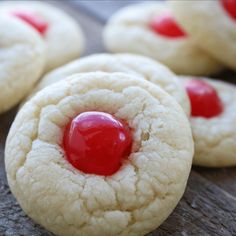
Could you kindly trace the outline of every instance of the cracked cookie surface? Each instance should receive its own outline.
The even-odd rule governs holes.
[[[185,111],[188,116],[190,112],[190,107],[189,100],[186,93],[184,88],[179,80],[169,69],[157,62],[151,59],[141,56],[130,54],[96,54],[72,62],[49,73],[43,77],[34,90],[30,97],[38,91],[51,84],[59,81],[67,77],[77,73],[102,71],[111,73],[114,72],[122,72],[136,75],[140,76],[149,81],[159,86],[175,98]]]
[[[147,2],[139,4],[132,5],[120,10],[112,16],[104,30],[104,42],[107,49],[113,52],[125,52],[141,54],[148,56],[166,65],[177,74],[205,75],[217,72],[221,69],[220,63],[218,62],[194,44],[190,37],[169,38],[152,31],[149,26],[150,23],[154,17],[159,16],[170,11],[168,5],[158,2]]]
[[[18,12],[16,11],[24,12],[24,11],[32,13],[46,21],[48,24],[48,28],[45,33],[42,37],[44,39],[46,46],[46,63],[45,72],[49,71],[66,63],[80,56],[83,50],[84,46],[84,38],[83,33],[78,23],[72,18],[67,14],[51,5],[42,2],[34,1],[2,1],[0,4],[0,14],[5,13]]]
[[[43,70],[45,61],[45,46],[39,35],[27,25],[10,16],[1,15],[0,18],[0,86],[1,90],[0,97],[0,113],[4,112],[8,110],[18,103],[29,93],[33,86],[39,78]]]
[[[193,144],[190,126],[187,118],[183,111],[176,101],[163,90],[149,82],[132,75],[121,73],[109,73],[96,72],[75,75],[45,88],[24,105],[18,114],[12,126],[7,139],[5,155],[5,161],[9,185],[13,193],[26,213],[36,221],[57,235],[143,235],[158,227],[167,217],[177,204],[184,191],[191,166],[193,151]],[[128,159],[122,165],[121,169],[113,175],[108,177],[86,174],[75,169],[67,162],[62,145],[63,131],[68,122],[79,113],[90,110],[95,110],[109,113],[120,119],[125,120],[133,131],[133,141],[132,152]]]

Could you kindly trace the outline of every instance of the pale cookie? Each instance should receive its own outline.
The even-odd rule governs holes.
[[[24,211],[37,222],[55,234],[63,236],[74,235],[104,236],[121,235],[144,235],[158,227],[173,210],[183,194],[190,171],[193,152],[193,143],[190,126],[187,118],[183,111],[173,98],[157,86],[136,76],[122,73],[108,73],[97,72],[76,75],[47,87],[41,91],[22,107],[12,126],[6,143],[5,160],[8,181],[11,189]],[[109,113],[127,122],[132,131],[132,152],[119,170],[112,176],[105,176],[86,174],[76,169],[67,161],[62,145],[64,129],[71,120],[80,113],[86,111],[101,111]]]
[[[126,7],[115,14],[109,21],[104,31],[104,43],[108,50],[114,52],[128,52],[140,54],[148,56],[167,65],[170,69],[179,74],[203,75],[215,73],[221,69],[220,64],[214,59],[196,46],[192,41],[191,37],[185,35],[181,36],[178,35],[173,37],[166,36],[165,34],[154,31],[152,25],[157,23],[154,22],[159,22],[159,30],[167,30],[170,24],[174,27],[174,31],[178,30],[175,20],[172,17],[172,15],[168,6],[160,2],[147,2]]]
[[[101,71],[106,72],[123,72],[137,75],[141,76],[145,79],[150,81],[157,85],[158,85],[175,98],[185,111],[188,116],[190,112],[189,100],[186,93],[179,80],[169,69],[157,62],[142,56],[135,55],[129,54],[96,54],[72,62],[64,66],[53,71],[45,76],[39,83],[34,90],[32,95],[38,91],[51,84],[63,79],[76,73]]]
[[[187,1],[183,0],[174,1],[174,0],[169,2],[174,14],[177,20],[181,25],[189,34],[193,39],[197,45],[206,51],[215,58],[222,63],[236,70],[236,43],[235,45],[236,37],[236,14],[234,18],[229,14],[224,6],[224,1],[226,5],[229,0],[206,0],[202,1],[196,0]],[[235,4],[235,1],[231,1],[231,5]],[[235,7],[235,5],[231,7]]]
[[[211,85],[216,91],[222,104],[222,112],[218,115],[216,115],[210,118],[198,117],[191,116],[191,123],[192,129],[195,145],[195,153],[193,162],[195,165],[199,165],[209,167],[220,167],[231,166],[236,165],[236,112],[235,114],[236,106],[236,88],[234,85],[220,81],[213,80],[209,79],[201,79]],[[187,81],[190,79],[186,79]]]
[[[0,113],[7,111],[15,105],[29,93],[33,86],[39,78],[43,70],[45,61],[45,46],[39,35],[27,25],[12,17],[6,16],[0,16],[0,86],[1,90],[0,95]]]
[[[9,1],[5,2],[0,2],[0,13],[17,14],[24,14],[32,16],[36,22],[36,25],[39,21],[39,27],[45,27],[41,33],[46,45],[47,49],[47,58],[45,72],[49,71],[55,68],[67,63],[72,60],[79,57],[84,47],[84,38],[83,33],[78,23],[66,13],[58,9],[53,6],[46,3],[35,1]]]

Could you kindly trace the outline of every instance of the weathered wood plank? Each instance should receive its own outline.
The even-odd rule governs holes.
[[[219,168],[215,169],[209,168],[200,168],[194,167],[195,172],[196,171],[207,179],[214,183],[218,186],[223,189],[227,192],[231,194],[232,196],[236,197],[236,167],[226,168]]]
[[[209,181],[207,181],[198,174],[192,172],[188,182],[188,186],[184,195],[178,206],[172,214],[162,226],[151,235],[181,235],[185,236],[190,235],[219,236],[227,236],[236,235],[236,199],[230,196],[219,188],[217,187]]]

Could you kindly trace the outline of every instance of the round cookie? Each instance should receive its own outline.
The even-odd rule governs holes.
[[[101,71],[106,72],[123,72],[137,75],[141,76],[145,79],[150,81],[158,85],[175,98],[185,111],[188,116],[190,112],[190,107],[189,100],[185,91],[181,83],[178,79],[169,69],[157,62],[148,58],[141,56],[129,54],[96,54],[72,62],[47,74],[39,83],[34,90],[32,95],[38,91],[51,84],[77,73]]]
[[[0,18],[0,86],[1,90],[0,97],[0,114],[8,110],[18,103],[27,95],[40,76],[43,70],[45,61],[45,46],[39,35],[27,25],[12,17],[2,15]]]
[[[191,131],[188,120],[182,109],[174,99],[157,86],[136,76],[122,73],[108,73],[96,72],[73,75],[72,77],[49,86],[41,91],[22,107],[11,128],[6,142],[5,161],[8,180],[11,189],[24,211],[36,221],[57,235],[91,235],[144,235],[157,227],[164,221],[174,208],[183,194],[190,171],[193,152],[193,143]],[[63,132],[70,120],[85,111],[100,111],[109,113],[127,122],[132,131],[132,152],[116,173],[110,176],[103,176],[83,173],[72,166],[67,160],[62,146]]]
[[[233,5],[234,11],[234,16],[236,17],[235,5],[236,3],[235,1],[227,0],[221,0],[213,1],[209,0],[199,1],[195,0],[187,1],[182,0],[176,1],[174,0],[170,2],[171,7],[176,18],[179,23],[189,34],[193,39],[197,45],[206,51],[215,58],[222,63],[232,68],[232,69],[236,69],[236,48],[235,44],[236,34],[236,20],[228,11],[226,5]]]
[[[215,115],[208,117],[195,116],[191,116],[191,123],[194,141],[195,143],[195,152],[194,157],[193,164],[202,166],[211,167],[223,167],[236,165],[236,144],[235,146],[236,138],[236,112],[235,114],[236,106],[236,88],[234,85],[220,81],[205,78],[200,80],[212,86],[216,90],[217,96],[220,101],[221,105],[208,97],[209,104],[206,106],[209,106],[205,112],[209,113],[210,108]],[[191,81],[191,78],[186,77],[184,82],[186,85],[186,81]],[[201,109],[203,109],[204,104],[201,104]],[[207,93],[209,93],[209,88],[207,88]],[[214,106],[216,107],[214,110]]]
[[[40,27],[45,27],[45,31],[41,32],[41,36],[42,36],[45,42],[46,46],[47,58],[45,72],[49,71],[55,68],[67,63],[72,60],[79,57],[84,47],[84,38],[83,33],[79,25],[75,20],[65,13],[58,9],[53,6],[46,3],[35,1],[10,1],[4,2],[4,1],[0,3],[0,13],[8,13],[12,15],[24,15],[16,18],[26,18],[29,14],[28,21],[34,21],[39,24],[45,24]]]
[[[128,52],[140,54],[148,56],[167,65],[170,69],[179,74],[202,75],[211,74],[219,71],[222,67],[217,61],[196,46],[188,35],[184,34],[176,23],[169,8],[166,4],[159,2],[147,2],[126,7],[112,16],[104,30],[104,42],[107,49],[113,52]]]

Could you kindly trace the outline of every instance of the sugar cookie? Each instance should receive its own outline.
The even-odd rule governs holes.
[[[192,109],[191,123],[195,146],[194,164],[209,167],[220,167],[236,165],[236,126],[235,128],[236,120],[236,87],[228,83],[205,78],[196,80],[197,79],[187,78],[184,83],[189,93]]]
[[[140,54],[148,56],[168,66],[172,70],[178,74],[202,75],[211,74],[219,71],[222,67],[218,62],[194,44],[190,36],[185,34],[181,28],[177,24],[167,4],[159,2],[147,2],[126,7],[112,16],[104,30],[104,39],[105,45],[109,51],[116,52],[128,52]]]
[[[1,90],[0,97],[0,113],[7,111],[15,105],[20,102],[21,99],[29,93],[33,86],[39,78],[43,70],[45,61],[45,46],[39,35],[27,25],[19,21],[13,17],[5,16],[0,16],[0,86]]]
[[[180,0],[176,1],[174,0],[170,2],[174,14],[179,23],[189,34],[193,39],[197,45],[206,51],[215,58],[222,63],[232,68],[232,69],[236,69],[236,48],[235,44],[236,38],[236,1],[228,0],[216,0],[218,1],[206,0],[202,1],[194,0],[188,1]],[[231,14],[229,10],[234,8],[234,13]]]
[[[80,56],[81,53],[84,47],[84,38],[83,33],[78,23],[65,13],[58,9],[53,6],[46,3],[35,1],[4,1],[0,3],[0,13],[7,13],[14,16],[19,19],[29,24],[39,32],[44,40],[47,48],[47,58],[45,71],[48,71],[60,66]]]
[[[149,82],[144,80],[137,76],[120,73],[108,73],[97,72],[76,75],[49,86],[38,93],[20,110],[11,128],[6,144],[5,161],[8,180],[11,190],[25,212],[36,221],[55,234],[60,236],[77,235],[110,235],[144,235],[158,227],[172,211],[183,194],[190,171],[193,152],[193,143],[190,126],[187,118],[183,111],[176,101],[163,90]],[[86,173],[72,166],[69,162],[63,147],[64,131],[72,119],[88,111],[106,112],[128,124],[132,137],[132,146],[131,153],[126,153],[121,166],[113,175],[106,176]],[[93,124],[93,119],[80,128],[85,132],[87,127]],[[71,135],[80,135],[72,130]],[[81,142],[78,146],[85,144]]]

